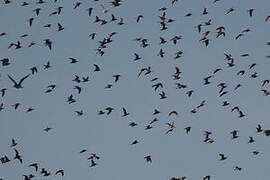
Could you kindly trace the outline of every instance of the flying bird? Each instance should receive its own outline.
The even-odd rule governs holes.
[[[33,163],[28,166],[29,167],[34,167],[36,172],[38,171],[38,163]]]
[[[219,156],[220,156],[220,160],[226,160],[227,158],[224,154],[220,153]]]
[[[21,162],[19,163],[23,163],[22,160],[22,159],[19,153],[16,149],[14,149],[15,153],[15,155],[14,159],[17,159]]]
[[[143,158],[147,161],[145,162],[150,162],[151,164],[152,160],[150,155],[146,156]]]
[[[8,76],[10,80],[14,83],[14,86],[12,87],[18,88],[16,89],[23,88],[22,85],[21,85],[24,80],[30,76],[30,74],[27,75],[20,79],[19,83],[17,83],[9,74]]]
[[[62,169],[58,170],[54,173],[56,174],[54,175],[61,174],[61,176],[64,176],[64,170]]]
[[[125,108],[122,108],[123,113],[122,117],[129,115],[129,114]]]
[[[10,147],[15,147],[17,145],[17,141],[16,143],[15,139],[12,139],[12,145],[11,143]]]

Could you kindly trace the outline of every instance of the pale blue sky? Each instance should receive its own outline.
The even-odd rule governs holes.
[[[28,6],[22,7],[20,2],[14,0],[9,4],[0,4],[0,31],[8,34],[0,37],[0,59],[9,58],[11,65],[1,67],[0,89],[7,88],[6,96],[0,98],[0,104],[4,103],[4,108],[0,113],[0,155],[13,159],[15,152],[10,146],[12,137],[18,142],[16,148],[22,156],[23,164],[15,160],[0,166],[0,175],[4,180],[19,179],[25,174],[34,174],[36,179],[60,179],[61,177],[52,175],[48,177],[43,177],[27,166],[31,163],[36,162],[53,174],[59,169],[64,169],[65,173],[64,179],[121,180],[152,179],[161,180],[185,176],[189,179],[200,179],[207,175],[219,180],[232,179],[242,180],[253,179],[268,180],[270,175],[268,166],[270,139],[262,133],[256,133],[257,124],[261,124],[264,129],[270,129],[269,115],[270,96],[263,96],[261,84],[262,80],[270,79],[270,60],[264,57],[270,55],[269,46],[264,44],[269,41],[270,20],[264,23],[266,16],[270,14],[270,2],[266,0],[257,1],[245,0],[221,0],[215,3],[209,0],[180,0],[172,6],[170,0],[138,1],[124,0],[121,6],[113,8],[110,3],[102,0],[96,2],[84,0],[77,9],[73,9],[75,1],[59,1],[55,3],[51,0],[41,5],[31,0]],[[18,80],[29,73],[32,66],[37,66],[38,73],[30,76],[23,83],[24,89],[15,89],[7,74]],[[102,57],[96,54],[97,43],[113,31],[118,33],[112,37],[113,42],[108,44]],[[162,13],[157,10],[162,7],[167,7],[166,17],[176,20],[164,31],[160,31],[159,17]],[[212,19],[212,25],[202,27],[202,32],[210,31],[208,48],[199,40],[202,36],[194,26]],[[161,90],[155,92],[151,86],[155,83],[150,80],[156,77],[160,78],[155,82],[161,82],[168,98],[160,100],[158,94]],[[88,158],[91,152],[96,153],[101,157],[96,166],[91,168]],[[226,83],[228,93],[220,98],[217,85],[222,82]],[[203,142],[205,130],[211,131],[215,142],[211,144]],[[89,82],[78,84],[72,81],[76,74],[81,77],[89,76]],[[219,25],[225,27],[226,36],[216,39],[216,29]],[[235,66],[228,68],[224,53],[231,54],[235,61]],[[151,65],[152,74],[137,76],[139,69]],[[213,74],[215,68],[223,69],[208,80],[212,83],[204,87],[203,78]],[[132,40],[139,37],[148,39],[149,46],[145,48],[140,47],[140,43]],[[231,112],[231,108],[236,105],[247,115],[239,120],[237,112]],[[97,115],[98,110],[103,110],[109,106],[115,109],[110,115]],[[124,24],[120,26],[115,22],[110,22],[111,14],[124,19]],[[165,123],[173,121],[176,127],[172,133],[164,135],[168,128]],[[21,49],[7,48],[10,43],[19,41],[23,44]],[[195,115],[190,113],[202,100],[206,100],[205,106],[201,107]],[[182,73],[179,80],[172,80],[176,65]],[[169,39],[179,34],[183,37],[175,46]],[[150,130],[143,129],[155,117],[159,119]],[[233,39],[247,27],[252,30],[237,40]],[[70,105],[65,101],[71,93],[78,102]],[[60,15],[47,16],[60,6],[64,6]],[[49,38],[53,42],[51,51],[45,46],[43,40]],[[107,20],[108,24],[93,23],[95,16]],[[56,84],[56,88],[49,94],[44,94],[49,84]],[[239,130],[239,138],[232,141],[230,131]],[[174,60],[175,52],[180,50],[184,52],[180,59]],[[176,89],[175,83],[187,84],[187,89]],[[49,60],[52,66],[49,70],[43,70],[43,65]],[[224,161],[219,160],[218,153],[223,153],[229,158]],[[73,88],[74,84],[83,87],[80,95]],[[171,110],[176,110],[180,116],[167,116]],[[152,163],[146,163],[143,158],[151,154]],[[64,30],[57,33],[57,22],[64,26]],[[16,111],[10,106],[17,102],[22,103]],[[123,106],[131,115],[122,118]],[[167,40],[167,44],[159,45],[159,36]],[[164,58],[157,56],[161,47],[165,51]],[[90,7],[94,7],[91,18],[85,10]],[[247,9],[255,8],[253,17],[249,17]],[[78,63],[70,64],[69,57],[78,58]],[[143,58],[134,63],[134,53],[138,54]],[[252,144],[248,144],[248,136],[253,136],[256,141]],[[156,116],[151,115],[156,107],[162,112]],[[187,135],[183,129],[188,126],[192,126],[191,132]],[[232,104],[226,107],[220,106],[225,99]],[[40,15],[36,16],[32,10],[41,7]],[[135,23],[138,14],[145,16],[139,23]],[[94,72],[94,64],[100,65],[101,72]],[[139,125],[132,128],[127,125],[133,120]],[[102,14],[100,4],[109,10],[106,14]],[[114,74],[121,74],[119,81],[114,83]],[[186,92],[191,89],[195,91],[191,97],[187,97]],[[31,28],[26,20],[35,17]],[[87,35],[97,33],[95,40],[91,40]],[[235,74],[240,70],[246,70],[242,77]],[[242,171],[238,172],[233,170],[234,165],[241,167]],[[207,8],[208,14],[202,17],[202,8]],[[254,79],[249,77],[254,72],[258,72],[258,77]],[[254,156],[251,152],[258,149],[261,154]],[[48,133],[42,130],[47,127],[54,128]],[[236,9],[229,14],[225,14],[230,7]],[[243,86],[234,91],[234,86],[239,83]],[[111,89],[103,89],[108,83],[113,85]],[[84,111],[82,116],[78,117],[75,111]],[[37,44],[32,47],[27,47],[32,40]],[[249,69],[250,63],[256,63],[255,68]],[[270,83],[262,88],[270,91]],[[28,107],[33,107],[34,111],[26,113]],[[19,37],[26,32],[30,36],[23,38]],[[135,145],[129,145],[136,139],[140,142]],[[78,153],[85,148],[89,151],[83,154]],[[52,28],[43,28],[48,23],[52,24]],[[250,57],[240,57],[247,52]],[[184,17],[188,13],[192,13],[191,17]]]

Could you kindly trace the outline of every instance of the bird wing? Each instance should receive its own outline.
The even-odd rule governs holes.
[[[27,75],[20,80],[19,83],[20,84],[28,77],[31,75],[29,74]]]
[[[125,108],[121,109],[123,110],[124,115],[128,113],[127,112]]]
[[[16,156],[19,156],[19,152],[15,149],[14,150],[16,154]]]
[[[12,77],[8,75],[9,79],[15,84],[17,84],[17,83]]]

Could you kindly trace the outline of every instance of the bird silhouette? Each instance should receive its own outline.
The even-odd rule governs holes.
[[[152,163],[152,160],[150,155],[148,155],[143,158],[147,161],[145,162],[148,162]]]
[[[61,176],[64,176],[64,170],[62,169],[58,170],[54,173],[56,174],[54,175],[61,174]]]
[[[224,154],[220,153],[219,156],[220,156],[220,160],[226,160],[227,158]]]
[[[17,145],[17,141],[16,143],[15,139],[12,139],[12,145],[11,143],[10,147],[15,147]]]
[[[34,167],[36,172],[38,171],[38,163],[33,163],[28,166],[30,167]]]
[[[24,80],[30,76],[30,74],[27,75],[20,79],[19,83],[17,83],[9,74],[8,77],[14,84],[14,86],[12,87],[18,88],[16,89],[23,88],[22,85],[21,85]]]
[[[14,149],[15,153],[15,155],[14,159],[17,159],[21,162],[19,163],[23,163],[22,159],[19,153],[16,149]]]
[[[129,114],[125,108],[122,108],[123,113],[122,117],[128,116]]]

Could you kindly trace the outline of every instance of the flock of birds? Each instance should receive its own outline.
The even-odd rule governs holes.
[[[121,8],[122,5],[129,2],[120,0],[113,0],[107,8],[107,2],[101,2],[101,0],[94,0],[94,2],[74,2],[73,7],[74,11],[85,10],[84,5],[90,5],[85,12],[89,18],[90,22],[102,29],[107,24],[114,23],[121,27],[125,27],[126,22],[124,18],[114,14],[109,13],[115,8]],[[55,68],[54,62],[48,61],[43,64],[43,68],[36,66],[31,67],[28,73],[19,78],[15,78],[15,72],[9,72],[7,68],[15,64],[12,58],[3,57],[1,60],[2,69],[7,69],[7,73],[1,73],[1,78],[7,78],[7,84],[0,83],[1,101],[10,96],[9,92],[11,88],[20,89],[24,89],[24,83],[43,70]],[[161,7],[155,11],[159,12],[158,21],[161,34],[158,44],[160,48],[156,50],[156,58],[164,59],[168,58],[165,45],[171,46],[175,46],[185,41],[185,35],[174,35],[167,39],[163,37],[170,28],[170,26],[178,20],[168,16],[171,9],[178,7],[178,0],[171,0],[171,7]],[[66,7],[62,6],[62,0],[47,1],[41,0],[35,1],[24,1],[20,3],[16,1],[4,0],[1,8],[5,8],[12,4],[17,4],[21,9],[29,6],[34,7],[32,16],[25,22],[31,29],[39,19],[40,16],[61,16]],[[203,48],[209,48],[217,39],[228,38],[227,31],[230,27],[221,26],[215,27],[216,32],[212,32],[214,17],[209,17],[211,14],[206,7],[202,7],[201,16],[207,17],[207,20],[192,27],[193,33],[199,33],[201,37],[197,40],[202,43]],[[55,48],[54,44],[60,43],[51,38],[41,39],[40,42],[31,41],[27,44],[24,39],[32,35],[27,33],[20,35],[20,39],[15,41],[9,42],[5,39],[9,37],[10,32],[1,32],[3,28],[0,28],[0,42],[6,45],[7,50],[16,53],[16,50],[37,46],[40,48],[47,48],[49,53]],[[151,66],[146,65],[138,69],[134,77],[139,78],[143,76],[146,78],[150,77],[151,86],[161,101],[170,97],[165,89],[167,85]],[[99,32],[90,32],[88,36],[89,41],[97,43],[94,53],[102,59],[107,52],[106,49],[113,49],[117,41],[113,38],[121,35],[121,33],[115,31],[110,33],[100,40],[96,40]],[[218,96],[222,101],[221,106],[227,108],[241,120],[248,117],[248,113],[244,111],[240,105],[234,105],[226,98],[230,92],[228,88],[229,83],[223,81],[218,83],[214,86],[218,92]],[[253,70],[258,63],[252,62],[246,69],[242,67],[234,73],[237,76],[243,76],[248,73],[249,79],[259,79],[260,87],[259,92],[267,98],[270,94],[269,89],[269,79],[265,78],[258,72]],[[81,76],[75,74],[73,79],[69,79],[76,93],[70,93],[66,100],[66,104],[79,104],[79,97],[83,92],[87,94],[85,83],[91,82],[89,75]],[[26,180],[36,179],[40,176],[65,176],[64,169],[57,169],[53,171],[49,171],[37,162],[29,162],[28,165],[30,173],[21,175]],[[182,92],[190,99],[196,91],[191,84],[183,83],[182,76],[185,70],[176,65],[174,71],[170,75],[174,83],[174,87],[177,92]],[[215,77],[222,71],[237,66],[234,55],[224,51],[223,57],[226,63],[225,67],[217,67],[210,72],[207,76],[201,79],[203,87],[212,85]],[[0,160],[3,166],[12,161],[16,161],[21,164],[25,164],[25,160],[16,147],[20,142],[12,137],[10,146],[14,151],[14,155],[1,155]],[[139,44],[136,47],[140,48],[146,52],[152,45],[147,38],[139,37],[133,37],[129,39]],[[157,108],[150,107],[153,111],[152,118],[143,128],[148,131],[154,127],[153,125],[160,121],[158,115],[162,112]],[[2,111],[7,111],[11,108],[17,111],[25,104],[22,102],[15,102],[11,105],[0,102],[0,118]],[[101,158],[98,152],[91,152],[88,158],[90,168],[97,167]],[[116,84],[120,83],[123,76],[120,72],[112,75],[112,82],[105,85],[105,89],[113,89]],[[202,141],[210,145],[216,141],[212,131],[204,130]],[[109,115],[115,111],[117,111],[116,107],[108,106],[102,109],[97,109],[97,116]],[[173,134],[176,128],[177,121],[164,122],[166,126],[165,135]],[[259,124],[254,128],[254,134],[258,134],[270,136],[270,130]],[[194,108],[190,109],[190,114],[195,114],[209,102],[203,98]],[[246,28],[233,37],[233,41],[238,41],[249,33],[253,33],[250,28]],[[50,14],[43,14],[43,5],[48,3],[54,4],[57,6]],[[46,89],[41,93],[52,94],[57,89],[58,84],[55,83],[47,85]],[[174,53],[173,59],[181,62],[184,58],[184,50],[180,50]],[[122,118],[128,117],[131,113],[128,107],[120,107],[118,110],[121,114]],[[142,62],[143,58],[140,53],[135,52],[129,56],[133,57],[132,63]],[[254,18],[254,15],[258,9],[251,8],[246,10],[246,18]],[[132,23],[140,24],[146,17],[142,14],[138,14]],[[104,71],[100,64],[92,64],[92,71],[95,73]],[[62,23],[56,22],[56,32],[59,33],[67,29]],[[225,152],[218,152],[219,161],[226,161],[228,157]],[[168,117],[174,116],[177,118],[182,115],[176,110],[172,110],[168,112]],[[239,138],[238,133],[239,129],[235,129],[230,132],[232,140]],[[86,109],[79,110],[73,110],[74,114],[79,117],[85,115]],[[81,62],[78,58],[72,57],[67,57],[71,65]],[[141,158],[147,163],[152,163],[152,157],[150,153]],[[234,8],[225,9],[224,15],[228,16],[238,10]],[[251,135],[247,137],[247,143],[252,144],[256,142],[255,135]],[[135,120],[129,122],[129,128],[138,127],[140,122]],[[178,177],[169,177],[170,180],[182,180],[190,178],[183,175]],[[202,175],[202,180],[208,180],[216,178],[210,174]],[[182,127],[187,135],[192,131],[192,126]],[[238,89],[245,85],[238,83],[233,86],[233,91],[239,91]],[[234,171],[242,171],[241,165],[232,165]],[[54,24],[47,23],[41,28],[55,28]],[[256,156],[262,152],[258,149],[254,149],[251,155]],[[130,144],[133,146],[144,140],[135,139]],[[262,21],[268,23],[270,17],[267,13]],[[77,152],[82,155],[88,152],[88,149],[82,149]],[[245,59],[249,57],[250,53],[244,53],[239,56]],[[28,113],[36,109],[33,107],[27,107],[25,111]],[[47,133],[55,127],[47,127],[43,129]],[[187,18],[194,16],[189,12],[183,16]],[[220,0],[215,0],[211,3],[218,4]],[[270,46],[270,42],[266,42],[266,46]],[[266,59],[270,57],[266,55]],[[34,168],[32,172],[30,168]],[[4,177],[1,179],[9,179]],[[213,37],[209,36],[215,34]]]

